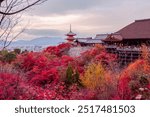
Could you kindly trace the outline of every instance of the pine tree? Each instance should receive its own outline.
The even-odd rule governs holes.
[[[73,82],[73,77],[72,79],[73,74],[73,70],[71,65],[68,65],[68,67],[66,71],[66,81],[65,81],[67,85],[71,85]]]

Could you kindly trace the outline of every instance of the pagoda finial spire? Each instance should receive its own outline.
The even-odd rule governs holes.
[[[70,33],[71,31],[72,33],[72,29],[71,28],[72,28],[70,23]]]

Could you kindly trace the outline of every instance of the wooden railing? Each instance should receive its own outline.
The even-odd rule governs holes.
[[[120,63],[122,65],[127,65],[132,62],[141,57],[142,51],[142,49],[140,48],[133,47],[135,48],[123,47],[121,48],[113,46],[107,46],[106,48],[107,52],[115,54],[117,54],[118,58],[118,63]],[[148,49],[149,51],[149,55],[150,53],[150,49]]]

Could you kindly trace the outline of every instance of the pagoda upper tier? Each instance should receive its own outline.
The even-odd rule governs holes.
[[[67,38],[65,39],[69,42],[73,42],[75,39],[74,35],[75,37],[76,35],[76,34],[72,32],[71,28],[71,24],[70,26],[70,30],[69,33],[66,34]]]

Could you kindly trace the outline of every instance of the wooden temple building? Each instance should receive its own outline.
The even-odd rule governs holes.
[[[143,44],[150,45],[150,19],[146,19],[142,20],[134,20],[136,21],[130,24],[118,31],[109,35],[108,36],[107,38],[103,40],[106,43],[110,43],[114,44],[114,43],[118,45],[120,44],[124,46],[141,46]]]
[[[67,35],[68,37],[68,42],[73,42],[80,46],[92,46],[96,44],[102,44],[106,47],[107,51],[118,55],[119,61],[121,64],[125,64],[125,65],[133,61],[141,56],[141,47],[143,44],[148,46],[149,48],[150,46],[150,19],[144,19],[140,20],[134,20],[136,21],[128,25],[116,32],[109,34],[97,34],[95,38],[75,38],[73,37],[77,34],[72,33],[71,28],[70,31]]]
[[[103,44],[104,43],[103,40],[104,39],[109,35],[107,34],[97,34],[95,38],[90,37],[84,38],[76,38],[75,41],[76,42],[78,46],[94,46],[96,44]]]
[[[95,38],[92,39],[92,37],[84,38],[74,38],[74,42],[76,42],[82,46],[84,46],[96,44],[114,45],[121,46],[141,46],[142,44],[149,45],[150,45],[150,19],[145,19],[141,20],[134,20],[136,21],[128,25],[116,32],[109,34],[97,34]],[[72,40],[72,36],[73,36],[77,35],[71,32],[73,31],[71,31],[66,35],[70,37]]]
[[[141,47],[143,44],[147,46],[149,50],[150,42],[150,19],[146,19],[142,20],[134,20],[136,21],[126,26],[120,30],[107,36],[107,38],[103,40],[106,45],[107,45],[106,48],[108,52],[114,53],[118,55],[119,62],[124,65],[126,65],[131,62],[137,59],[141,56],[142,50],[141,52]]]

